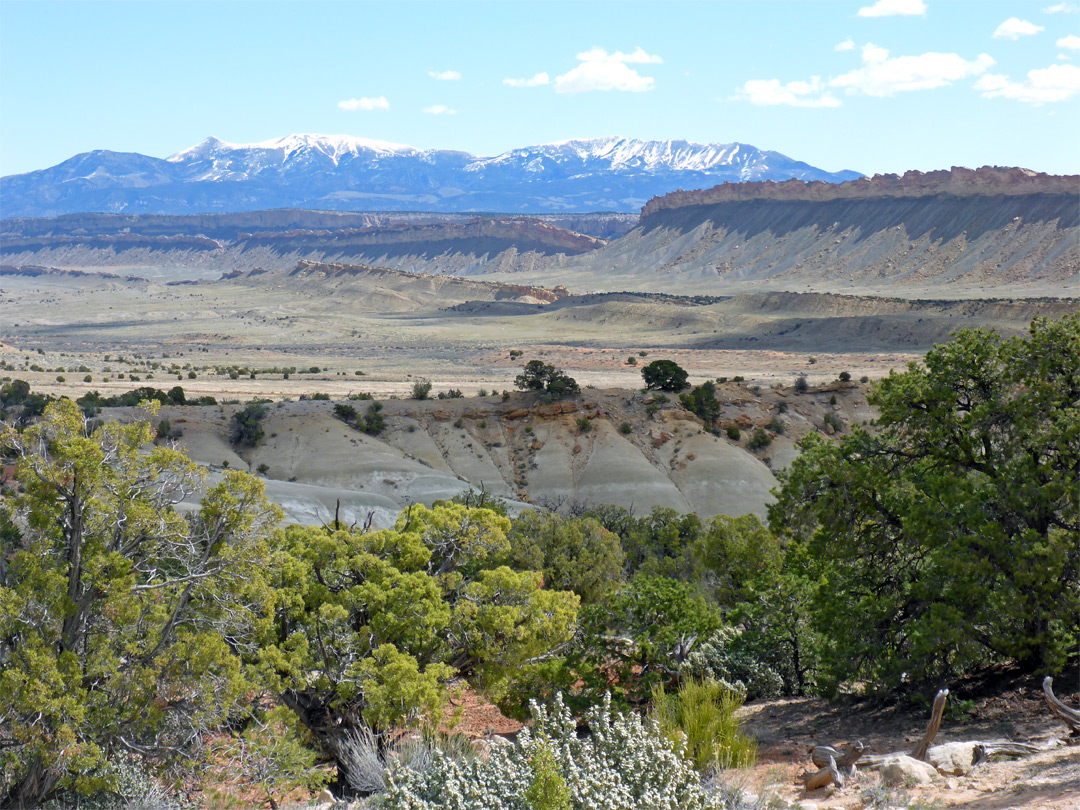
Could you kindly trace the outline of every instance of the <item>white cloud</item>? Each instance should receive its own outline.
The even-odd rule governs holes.
[[[434,115],[456,115],[456,110],[450,108],[444,105],[439,104],[422,108],[421,112],[425,114]]]
[[[925,15],[927,8],[924,0],[879,0],[871,6],[860,8],[856,14],[860,17],[872,17]]]
[[[663,60],[660,56],[649,54],[639,47],[629,54],[618,51],[610,55],[602,48],[595,47],[586,52],[579,53],[576,58],[581,61],[603,61],[608,60],[628,63],[647,64],[662,64]]]
[[[745,100],[757,106],[834,107],[841,106],[841,102],[827,92],[827,86],[815,75],[809,82],[795,81],[783,85],[778,79],[758,80],[748,80],[742,87],[737,88],[735,100]]]
[[[1060,2],[1045,8],[1042,11],[1047,14],[1066,13],[1071,13],[1077,10],[1076,6],[1067,2]]]
[[[1056,41],[1055,46],[1069,50],[1080,50],[1080,37],[1073,35],[1068,35]]]
[[[946,86],[957,80],[982,74],[996,63],[988,54],[980,54],[975,60],[967,60],[954,53],[940,53],[930,52],[915,56],[901,56],[890,58],[888,50],[868,43],[862,50],[863,67],[831,79],[828,83],[829,87],[842,88],[850,95],[863,94],[878,97],[887,97],[899,92],[930,89]]]
[[[577,93],[598,90],[609,91],[642,92],[652,90],[656,81],[651,77],[642,76],[627,64],[660,64],[663,60],[658,55],[651,55],[640,48],[629,54],[618,51],[609,55],[603,48],[595,48],[577,55],[580,64],[566,73],[555,78],[555,90],[559,93]]]
[[[835,46],[834,51],[840,52],[851,51],[855,49],[855,43],[853,39],[849,37]]]
[[[462,77],[460,72],[452,70],[438,71],[433,70],[428,72],[428,75],[432,78],[441,81],[459,81]]]
[[[998,39],[1003,39],[1016,40],[1023,36],[1028,36],[1036,34],[1045,30],[1045,28],[1026,20],[1022,20],[1015,17],[1011,17],[999,25],[993,34],[993,38]]]
[[[1031,104],[1037,106],[1047,103],[1063,101],[1080,93],[1080,67],[1072,65],[1052,65],[1047,68],[1028,71],[1026,82],[1012,82],[1007,75],[989,74],[982,77],[975,83],[975,89],[981,92],[984,97],[989,98],[1001,97]]]
[[[367,111],[389,109],[389,102],[384,96],[378,97],[363,97],[359,99],[355,98],[338,102],[337,107],[343,110],[352,111],[362,110]]]
[[[532,78],[523,79],[505,78],[502,84],[512,87],[534,87],[546,85],[550,83],[549,75],[545,72],[535,74]]]

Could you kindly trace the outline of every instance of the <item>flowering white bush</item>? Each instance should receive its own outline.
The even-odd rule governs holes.
[[[721,796],[703,791],[699,777],[675,746],[660,735],[654,722],[631,713],[612,713],[609,696],[585,715],[591,733],[579,739],[574,719],[559,695],[550,711],[533,703],[534,725],[522,730],[515,745],[496,748],[487,759],[463,763],[436,753],[430,768],[423,772],[401,771],[387,777],[388,790],[373,803],[379,810],[535,810],[525,797],[534,778],[531,761],[544,748],[552,753],[571,796],[573,810],[726,810]]]

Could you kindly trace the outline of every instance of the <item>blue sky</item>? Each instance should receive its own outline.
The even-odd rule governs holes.
[[[743,142],[778,151],[828,170],[853,169],[870,174],[990,164],[1022,166],[1055,173],[1080,171],[1080,1],[970,0],[864,0],[724,2],[720,0],[431,2],[93,2],[2,0],[0,4],[0,175],[48,167],[78,153],[100,148],[166,157],[211,135],[235,143],[251,143],[294,133],[348,134],[428,148],[461,149],[481,156],[548,141],[609,135],[708,142]]]

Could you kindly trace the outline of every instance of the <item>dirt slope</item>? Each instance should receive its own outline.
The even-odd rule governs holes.
[[[792,459],[795,440],[813,430],[825,430],[824,413],[835,413],[848,425],[869,415],[859,386],[838,386],[794,397],[790,392],[766,390],[756,397],[740,384],[719,387],[725,405],[721,425],[739,425],[743,434],[738,441],[705,433],[699,420],[674,402],[652,394],[613,389],[587,391],[581,399],[545,404],[533,393],[430,401],[390,400],[382,403],[386,429],[377,436],[366,435],[334,417],[332,401],[309,401],[272,403],[263,424],[265,436],[256,448],[241,448],[227,441],[231,415],[240,406],[164,407],[158,416],[183,432],[179,442],[193,459],[218,472],[226,468],[263,472],[272,497],[285,507],[290,521],[323,523],[342,499],[343,520],[362,520],[372,510],[376,525],[390,525],[398,510],[413,502],[429,503],[479,488],[516,503],[568,509],[583,505],[614,504],[641,514],[659,506],[702,515],[764,513],[777,482],[772,472]],[[751,430],[775,419],[784,427],[767,450],[752,452],[746,447]],[[134,409],[110,409],[105,418],[135,419]],[[362,414],[370,403],[355,401],[349,403]]]

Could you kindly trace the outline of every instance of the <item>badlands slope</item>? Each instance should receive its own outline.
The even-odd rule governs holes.
[[[308,524],[331,521],[336,511],[342,521],[363,523],[371,512],[375,526],[390,526],[399,510],[413,502],[428,503],[480,488],[520,509],[528,504],[570,511],[588,505],[615,504],[640,515],[658,506],[701,515],[764,513],[776,480],[773,474],[795,457],[794,441],[814,430],[829,431],[823,416],[831,412],[846,425],[873,418],[859,385],[833,385],[799,395],[788,389],[770,390],[760,397],[741,384],[721,385],[721,426],[738,426],[743,433],[739,440],[709,434],[694,415],[654,394],[614,389],[588,389],[580,399],[544,404],[532,393],[427,401],[393,400],[382,403],[387,428],[374,438],[351,428],[334,416],[331,401],[271,403],[263,425],[265,436],[256,448],[241,448],[228,442],[229,422],[238,405],[163,407],[158,416],[183,432],[179,442],[192,458],[219,474],[225,469],[264,470],[269,495],[286,509],[289,520]],[[767,448],[752,452],[746,444],[754,427],[768,425],[775,417],[784,427]],[[104,418],[133,419],[135,409],[107,409]],[[351,402],[361,413],[371,403]]]

